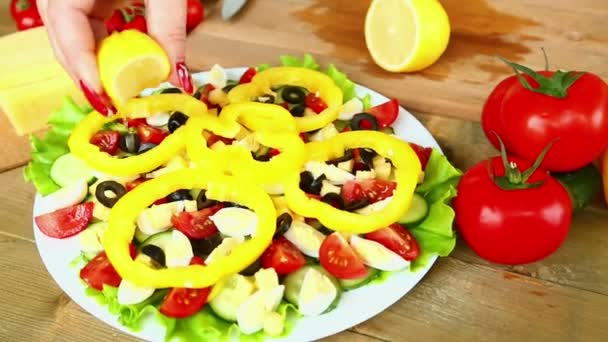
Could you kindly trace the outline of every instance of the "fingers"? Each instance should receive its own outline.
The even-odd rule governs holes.
[[[110,115],[116,112],[110,100],[103,90],[99,78],[95,52],[96,44],[95,36],[88,15],[92,10],[95,4],[95,0],[84,0],[56,1],[51,0],[38,2],[44,6],[42,11],[45,17],[51,43],[58,59],[70,75],[80,86],[89,103],[99,112],[105,115]]]
[[[186,32],[186,24],[187,0],[181,0],[167,1],[165,0],[146,0],[146,12],[148,33],[158,41],[167,53],[170,60],[173,66],[169,81],[190,94],[194,91],[191,76],[185,64]]]

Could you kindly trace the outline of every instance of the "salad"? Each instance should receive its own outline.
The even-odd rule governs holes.
[[[321,316],[340,305],[340,294],[382,281],[396,272],[415,272],[426,265],[431,255],[447,256],[455,247],[451,201],[461,174],[438,150],[399,140],[391,129],[399,114],[398,100],[371,104],[371,96],[357,97],[354,83],[332,65],[323,71],[310,54],[301,59],[283,55],[280,66],[262,65],[250,68],[238,79],[229,79],[219,64],[212,68],[205,84],[201,84],[193,96],[168,87],[133,99],[116,117],[106,118],[88,108],[78,108],[70,99],[50,118],[51,129],[43,139],[32,137],[32,162],[25,168],[25,178],[37,187],[45,212],[34,218],[42,233],[56,239],[78,238],[82,255],[72,263],[83,284],[83,290],[119,317],[120,323],[137,332],[146,316],[153,315],[166,329],[165,339],[216,341],[236,335],[242,339],[261,340],[267,337],[287,336],[300,316]]]

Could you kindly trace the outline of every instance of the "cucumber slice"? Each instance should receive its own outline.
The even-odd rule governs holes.
[[[173,229],[168,231],[163,232],[152,235],[141,244],[138,250],[141,253],[142,248],[147,245],[154,245],[162,249],[165,255],[165,260],[167,268],[176,267],[188,266],[194,254],[189,239],[184,234],[177,230]]]
[[[242,303],[243,303],[254,293],[255,289],[254,281],[249,277],[238,274],[234,274],[223,283],[221,290],[209,303],[212,310],[220,317],[230,322],[236,322],[238,309]]]
[[[429,209],[428,203],[426,201],[421,195],[415,193],[412,198],[410,207],[406,213],[402,217],[399,221],[400,224],[414,224],[422,221],[427,216]]]
[[[339,282],[342,289],[346,291],[353,290],[368,284],[368,283],[377,278],[380,272],[374,268],[368,268],[368,272],[367,276],[361,278],[355,279],[339,279]]]
[[[137,242],[142,243],[144,242],[153,235],[149,235],[142,232],[138,229],[136,229],[134,234],[134,238]],[[167,232],[162,232],[164,233],[159,233],[162,234]]]
[[[51,165],[50,176],[53,181],[62,187],[64,187],[81,180],[90,184],[94,177],[90,168],[81,160],[70,153],[61,156]]]
[[[299,301],[303,283],[307,272],[312,268],[329,279],[334,286],[336,291],[336,295],[332,302],[323,313],[329,312],[337,306],[341,295],[341,287],[337,279],[330,274],[320,265],[307,265],[286,276],[284,280],[285,290],[284,296],[290,303],[297,305],[300,309],[300,305]]]

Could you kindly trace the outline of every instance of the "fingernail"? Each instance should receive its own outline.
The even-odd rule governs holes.
[[[184,91],[190,94],[192,94],[193,90],[193,85],[191,76],[188,69],[185,64],[184,62],[178,62],[176,65],[176,70],[178,78],[179,81],[181,86]]]
[[[106,93],[99,94],[92,90],[84,81],[80,80],[79,83],[82,90],[86,98],[93,108],[100,113],[105,116],[110,116],[117,112],[116,111],[110,99]]]

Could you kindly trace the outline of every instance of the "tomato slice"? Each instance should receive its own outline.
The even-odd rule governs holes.
[[[262,255],[262,268],[274,268],[278,275],[286,275],[295,271],[305,265],[306,261],[304,255],[289,241],[283,237],[275,239]]]
[[[152,143],[158,146],[170,133],[159,128],[153,127],[146,124],[140,124],[137,128],[137,133],[141,143]]]
[[[372,179],[367,180],[350,180],[344,183],[342,190],[342,196],[346,203],[351,203],[365,199],[370,203],[374,203],[392,196],[396,187],[396,183],[388,180]]]
[[[99,254],[85,265],[80,271],[79,277],[91,287],[99,291],[103,290],[103,285],[105,284],[114,287],[118,287],[122,279],[120,276],[111,264],[104,250]]]
[[[207,287],[202,289],[180,288],[172,288],[164,299],[159,309],[160,312],[169,317],[176,318],[183,318],[191,316],[200,311],[207,302],[208,297],[211,291],[211,287]],[[195,256],[191,260],[190,265],[204,265],[204,262],[202,258]]]
[[[94,202],[86,202],[66,208],[60,209],[50,213],[45,214],[35,217],[35,223],[44,234],[50,237],[63,239],[77,234],[87,227],[91,220],[94,207]]]
[[[366,277],[369,272],[360,257],[356,253],[340,233],[334,232],[326,237],[321,245],[319,252],[319,260],[321,265],[331,274],[338,278],[345,279],[356,279]]]
[[[429,159],[432,152],[432,148],[428,147],[424,147],[417,144],[413,143],[410,142],[409,144],[417,155],[421,163],[422,169],[423,170],[425,170],[427,164]]]
[[[235,139],[223,137],[212,133],[211,134],[207,140],[207,146],[210,147],[217,142],[220,141],[227,145],[231,145],[234,141]]]
[[[180,212],[172,217],[171,221],[175,228],[182,232],[188,237],[194,239],[206,239],[219,231],[213,222],[209,217],[216,213],[218,211],[223,208],[223,204],[219,204],[194,212]]]
[[[116,131],[100,131],[93,135],[90,140],[90,143],[100,148],[100,150],[107,153],[111,155],[115,155],[119,149],[120,133]]]
[[[377,120],[380,128],[385,128],[391,126],[396,120],[398,116],[399,110],[399,103],[397,99],[392,99],[389,101],[384,103],[368,109],[367,112],[373,115]]]
[[[206,104],[209,110],[210,109],[217,108],[218,106],[210,102],[209,97],[209,93],[214,90],[216,90],[214,86],[210,84],[206,84],[198,88],[200,89],[196,91],[199,98],[199,100]]]
[[[305,105],[318,114],[320,113],[328,107],[326,103],[323,100],[323,99],[317,96],[313,93],[309,93],[305,98]]]
[[[414,236],[404,227],[397,223],[394,223],[388,227],[380,229],[365,235],[365,238],[382,244],[383,246],[399,255],[406,260],[411,261],[417,258],[420,253],[420,248]]]
[[[241,77],[239,81],[239,85],[240,84],[250,83],[253,78],[256,74],[257,72],[255,68],[251,67],[247,69]]]
[[[140,125],[145,125],[146,123],[146,119],[142,118],[137,118],[133,119],[129,118],[122,118],[124,119],[120,119],[120,122],[124,124],[127,128],[131,128],[136,127]]]

